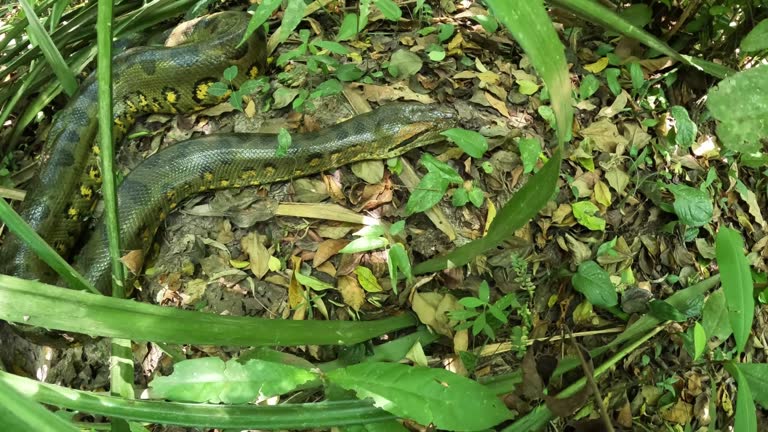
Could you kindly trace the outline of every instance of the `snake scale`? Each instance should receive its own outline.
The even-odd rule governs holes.
[[[126,177],[118,191],[119,216],[123,250],[146,250],[162,220],[179,202],[192,194],[207,190],[255,185],[287,180],[335,168],[356,161],[394,157],[414,148],[442,140],[440,133],[453,123],[454,112],[446,107],[406,103],[393,103],[317,132],[296,135],[286,155],[276,156],[277,137],[264,134],[217,134],[180,142],[148,158]],[[239,66],[236,84],[263,71],[265,66],[265,42],[263,33],[256,32],[244,45],[238,45],[250,16],[244,13],[222,12],[181,24],[172,33],[165,47],[132,49],[114,58],[114,129],[117,143],[122,139],[138,115],[154,112],[181,113],[197,111],[222,99],[208,95],[207,89],[231,65]],[[97,86],[93,75],[84,81],[80,91],[55,118],[42,154],[40,171],[30,187],[20,213],[25,220],[66,259],[80,237],[96,201],[100,178],[97,161],[96,124]],[[111,288],[105,225],[101,222],[74,260],[75,266],[96,288],[105,293]],[[51,270],[14,236],[9,234],[0,253],[0,273],[49,282],[56,279]]]

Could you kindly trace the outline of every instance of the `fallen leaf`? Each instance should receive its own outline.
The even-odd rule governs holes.
[[[345,304],[349,306],[357,312],[365,303],[365,291],[360,286],[355,278],[350,276],[342,276],[338,278],[337,287],[341,294]]]

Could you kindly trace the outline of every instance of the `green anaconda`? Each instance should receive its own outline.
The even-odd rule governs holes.
[[[296,135],[286,156],[276,157],[277,139],[273,135],[253,134],[212,135],[179,143],[148,158],[126,177],[118,192],[123,250],[146,250],[163,217],[185,198],[200,191],[276,182],[335,168],[355,161],[393,157],[416,147],[439,141],[441,132],[453,122],[454,111],[440,106],[413,104],[391,104],[318,132]],[[115,58],[115,134],[120,140],[138,114],[146,112],[190,112],[218,100],[207,95],[207,87],[232,63],[247,75],[264,68],[264,38],[259,33],[240,48],[236,48],[248,19],[245,13],[221,13],[183,24],[181,35],[173,48],[146,48],[132,50]],[[96,86],[92,76],[85,83],[79,94],[56,118],[44,151],[40,174],[31,186],[21,214],[43,238],[65,255],[77,240],[91,211],[99,182],[96,160]],[[111,283],[105,229],[101,223],[75,259],[75,265],[101,292],[108,292]],[[16,238],[10,235],[0,254],[0,271],[30,279],[52,280],[50,269]]]

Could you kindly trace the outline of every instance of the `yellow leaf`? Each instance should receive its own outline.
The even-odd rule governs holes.
[[[383,289],[373,274],[371,270],[366,267],[362,266],[357,266],[354,271],[357,276],[358,281],[364,290],[368,292],[379,292],[383,291]]]
[[[337,287],[341,294],[345,304],[351,307],[354,311],[358,311],[365,304],[365,293],[358,283],[356,279],[350,276],[341,276],[338,280]]]
[[[609,189],[607,184],[600,180],[598,180],[594,188],[594,195],[596,202],[604,206],[607,207],[611,204],[612,197]]]
[[[584,66],[584,70],[585,69],[592,73],[596,74],[604,70],[608,65],[609,61],[607,57],[602,57],[597,61],[593,63]]]
[[[496,84],[500,81],[500,77],[499,75],[495,73],[490,71],[485,71],[487,72],[482,72],[477,75],[478,78],[483,82],[489,84]]]
[[[295,276],[299,271],[301,266],[301,258],[297,256],[291,256],[291,260],[293,268],[290,283],[288,289],[288,294],[289,306],[293,309],[306,302],[306,297],[304,289]]]

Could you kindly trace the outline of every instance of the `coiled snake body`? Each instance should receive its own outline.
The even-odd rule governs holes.
[[[392,104],[315,133],[296,135],[287,155],[276,157],[277,140],[274,136],[258,134],[228,134],[207,136],[176,144],[148,158],[125,179],[118,192],[122,245],[125,250],[146,250],[163,217],[185,198],[200,191],[281,181],[330,169],[356,161],[392,157],[416,147],[441,140],[439,133],[452,123],[453,111],[442,107],[414,104]],[[248,19],[245,13],[224,12],[182,24],[171,35],[173,48],[144,48],[131,50],[115,58],[115,136],[120,141],[138,114],[149,112],[190,112],[219,101],[208,94],[207,88],[220,77],[224,69],[234,64],[240,72],[236,84],[264,69],[264,37],[258,33],[237,49]],[[65,257],[77,240],[94,204],[100,179],[97,163],[96,124],[96,82],[90,76],[78,95],[56,118],[43,152],[41,170],[29,191],[20,213],[33,228]],[[75,266],[102,292],[109,291],[110,275],[105,229],[101,223],[75,259]],[[0,271],[25,278],[53,281],[52,271],[14,236],[9,236],[0,253]]]

